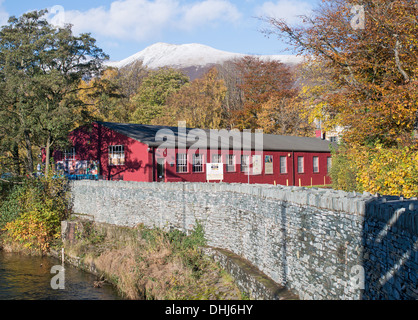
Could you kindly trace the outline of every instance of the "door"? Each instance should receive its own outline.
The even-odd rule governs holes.
[[[161,158],[157,159],[157,181],[160,182],[165,182],[165,158]]]

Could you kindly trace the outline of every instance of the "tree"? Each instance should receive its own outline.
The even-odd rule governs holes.
[[[195,127],[213,129],[219,129],[223,124],[222,103],[225,97],[227,89],[224,84],[224,80],[218,79],[217,69],[213,67],[201,78],[196,79],[189,84],[184,86],[176,93],[170,96],[167,101],[168,113],[165,122],[168,125],[176,125],[178,121],[186,121],[188,126]]]
[[[257,129],[258,125],[259,115],[262,109],[262,105],[268,102],[272,96],[280,95],[284,95],[292,89],[294,82],[290,68],[284,64],[278,61],[265,61],[260,58],[252,56],[246,56],[235,63],[239,73],[240,81],[237,85],[242,92],[243,96],[243,102],[242,109],[234,112],[237,126],[241,129]]]
[[[314,128],[304,112],[303,104],[297,96],[297,91],[293,89],[294,93],[288,92],[287,94],[272,96],[267,102],[263,104],[257,122],[259,128],[263,129],[263,132],[269,134],[289,135],[302,136],[312,136],[314,133]]]
[[[148,75],[143,79],[138,89],[137,94],[133,96],[131,100],[134,108],[132,116],[130,120],[132,122],[144,124],[156,124],[155,122],[164,114],[167,98],[172,94],[176,93],[183,86],[189,82],[189,78],[180,71],[170,68],[163,68],[150,71]]]
[[[82,115],[75,111],[84,104],[77,96],[82,79],[88,79],[98,75],[102,67],[102,62],[108,58],[101,49],[97,47],[95,41],[89,34],[73,35],[70,25],[60,28],[54,27],[43,18],[47,10],[28,12],[19,18],[11,17],[7,25],[0,29],[0,66],[2,91],[6,93],[6,97],[2,102],[2,114],[15,117],[19,123],[18,131],[24,139],[27,152],[28,164],[27,168],[29,172],[33,172],[33,160],[31,156],[32,143],[36,143],[45,147],[46,155],[46,164],[45,173],[48,174],[50,154],[52,146],[64,145],[67,141],[67,134],[73,127],[75,120]]]
[[[315,62],[330,73],[330,80],[334,82],[333,89],[322,93],[324,104],[333,117],[337,116],[339,124],[345,127],[344,139],[350,144],[372,144],[380,141],[387,146],[396,145],[401,140],[410,137],[417,120],[417,81],[418,61],[417,57],[418,47],[418,5],[416,1],[408,0],[366,0],[361,2],[366,15],[364,29],[352,28],[353,15],[350,9],[359,2],[348,0],[325,0],[320,8],[311,16],[304,16],[302,26],[291,26],[282,20],[273,18],[264,18],[271,27],[264,32],[269,35],[276,35],[281,39],[285,39],[298,53],[312,56]]]

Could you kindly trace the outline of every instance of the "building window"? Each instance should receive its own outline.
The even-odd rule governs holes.
[[[74,147],[69,150],[65,150],[64,153],[64,160],[76,160],[76,152]]]
[[[327,173],[329,173],[331,169],[332,163],[332,159],[331,157],[327,157]]]
[[[117,145],[113,146],[109,146],[108,153],[109,151],[109,165],[115,165],[113,166],[120,165],[125,165],[125,157],[124,146],[122,145]]]
[[[303,156],[299,156],[297,160],[298,169],[298,173],[304,173],[304,158]]]
[[[179,173],[185,173],[189,170],[187,170],[188,165],[187,160],[187,154],[180,154],[180,153],[176,155],[176,172]]]
[[[318,156],[314,156],[313,159],[313,171],[314,173],[318,173],[319,171],[319,158]]]
[[[287,157],[285,156],[281,156],[280,159],[280,173],[285,174],[283,173],[287,173]]]
[[[331,136],[330,138],[330,142],[338,142],[338,137],[336,136]]]
[[[249,172],[249,155],[241,155],[241,172]]]
[[[227,160],[228,158],[226,169],[227,172],[235,172],[235,155],[228,155],[228,156]]]
[[[203,155],[201,154],[193,154],[193,166],[192,168],[193,172],[203,172]]]
[[[222,163],[222,155],[220,154],[216,154],[212,155],[212,163]]]

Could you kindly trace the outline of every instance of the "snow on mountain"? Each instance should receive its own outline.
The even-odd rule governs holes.
[[[157,69],[161,67],[169,67],[185,69],[186,68],[202,68],[209,65],[221,64],[229,60],[246,56],[245,54],[234,53],[218,50],[208,46],[200,44],[188,44],[178,45],[163,43],[156,43],[133,55],[125,59],[118,62],[108,62],[107,65],[118,68],[127,66],[138,60],[142,61],[144,65],[152,69]],[[301,62],[303,58],[291,55],[263,55],[258,57],[268,60],[278,60],[287,64],[296,64]]]

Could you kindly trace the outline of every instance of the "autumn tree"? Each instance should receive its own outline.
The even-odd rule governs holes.
[[[310,122],[308,117],[304,110],[303,101],[297,97],[297,90],[293,90],[293,93],[289,92],[285,94],[272,96],[266,103],[262,104],[257,123],[259,128],[262,128],[264,133],[271,134],[305,136],[313,136],[314,130],[313,122]]]
[[[270,100],[274,96],[284,96],[288,93],[290,93],[294,83],[290,67],[278,61],[267,61],[257,57],[251,56],[247,56],[235,62],[239,73],[240,81],[237,85],[242,92],[243,96],[243,103],[241,109],[235,111],[236,126],[240,129],[258,129],[259,114],[262,110],[262,106]]]
[[[79,86],[78,97],[83,103],[76,112],[84,113],[85,116],[81,120],[89,119],[93,121],[127,122],[129,112],[128,109],[129,99],[126,99],[122,92],[122,88],[118,80],[118,70],[113,68],[106,68],[99,76],[88,80],[82,80]],[[77,123],[76,126],[79,126],[83,123]]]
[[[339,124],[345,128],[344,139],[351,144],[369,144],[379,141],[387,146],[396,145],[401,140],[410,138],[417,120],[418,22],[418,5],[416,1],[408,0],[365,0],[360,2],[349,0],[324,0],[322,5],[310,16],[304,16],[301,24],[297,26],[290,25],[283,20],[272,18],[264,18],[270,26],[265,32],[269,35],[274,35],[286,41],[295,48],[297,53],[312,56],[316,64],[328,72],[333,85],[331,90],[327,90],[321,94],[326,111],[334,115],[333,119],[338,119]],[[361,5],[365,13],[364,28],[358,25],[353,9],[354,5]]]
[[[242,110],[244,95],[243,97],[243,92],[239,85],[241,84],[240,71],[238,70],[237,63],[238,59],[233,59],[225,62],[221,65],[217,66],[218,74],[218,78],[223,80],[227,90],[222,105],[222,112],[225,126],[230,128],[235,127],[236,115]]]
[[[146,124],[157,124],[159,118],[166,112],[166,107],[165,109],[167,98],[172,94],[174,94],[182,88],[185,84],[189,83],[189,78],[180,71],[172,68],[162,68],[157,70],[151,70],[145,78],[141,82],[136,94],[131,99],[133,106],[133,112],[130,119],[131,122]]]
[[[223,124],[223,118],[222,105],[227,89],[225,86],[224,81],[218,78],[218,72],[215,67],[211,69],[201,78],[196,79],[189,84],[184,86],[176,93],[170,96],[167,101],[168,112],[165,118],[165,124],[170,125],[177,125],[177,121],[186,121],[188,126],[211,129],[219,129]]]

